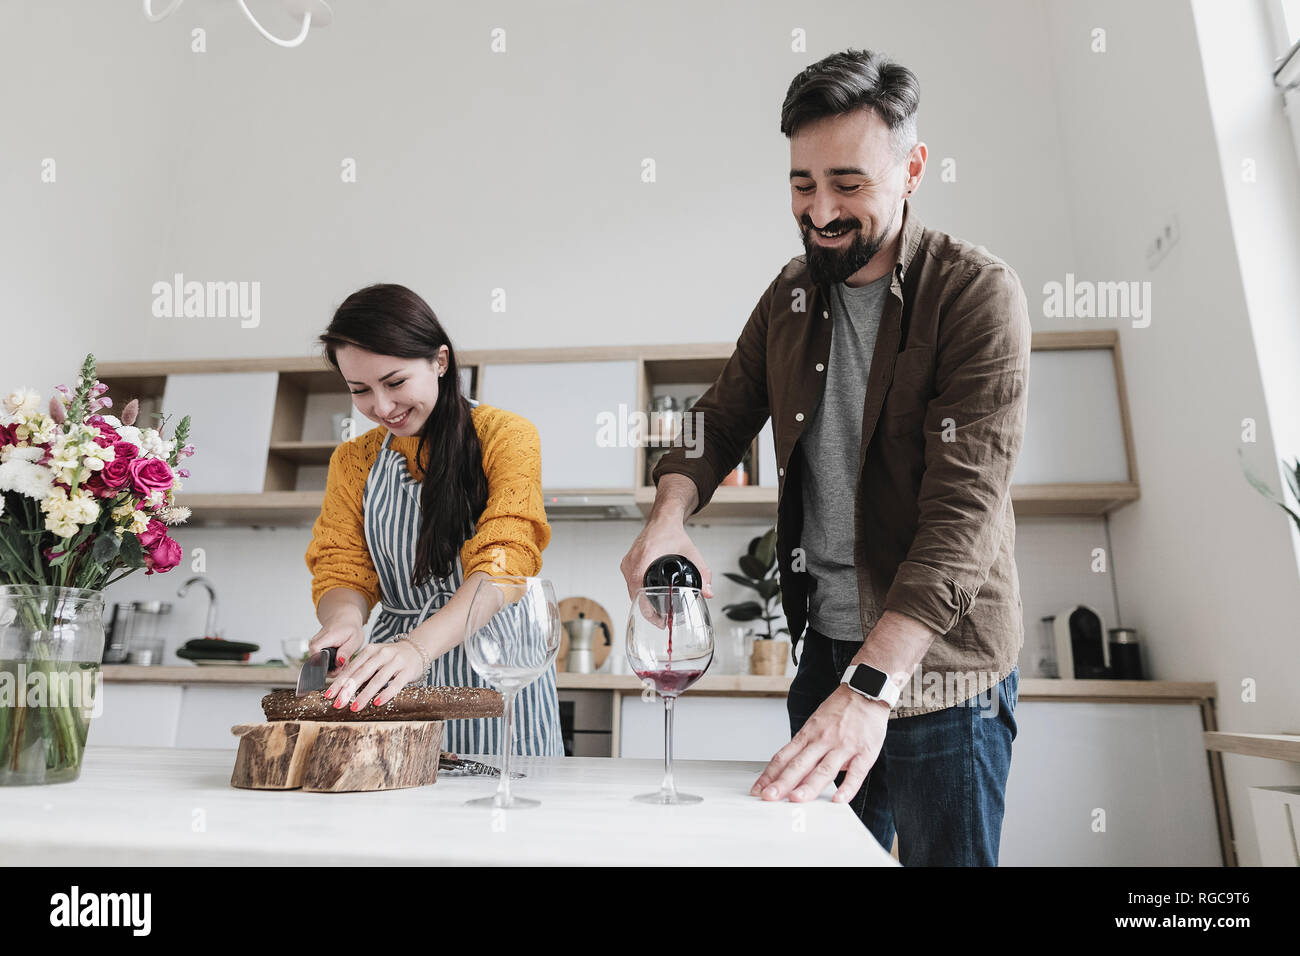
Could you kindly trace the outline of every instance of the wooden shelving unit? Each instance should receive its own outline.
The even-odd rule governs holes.
[[[144,409],[159,410],[169,374],[275,372],[278,377],[263,492],[246,494],[181,494],[178,501],[192,510],[191,524],[241,526],[310,525],[318,515],[323,497],[323,481],[318,472],[326,467],[338,441],[320,436],[320,421],[309,427],[314,415],[351,413],[352,406],[347,387],[323,357],[300,357],[101,363],[98,373],[120,404],[138,396]],[[646,411],[656,391],[703,393],[735,350],[732,343],[458,351],[458,364],[468,372],[470,397],[477,397],[483,387],[485,366],[513,363],[555,363],[632,360],[636,363],[638,408]],[[1139,489],[1118,337],[1112,329],[1104,331],[1033,333],[1034,350],[1107,349],[1112,351],[1127,461],[1128,481],[1018,485],[1011,489],[1017,516],[1101,516],[1139,498]],[[760,485],[758,438],[751,445],[746,485],[720,485],[709,504],[691,520],[706,522],[775,522],[778,492],[774,485]],[[544,498],[565,501],[569,510],[575,497],[589,496],[597,502],[584,517],[614,516],[633,519],[650,513],[655,491],[647,482],[647,447],[636,448],[635,471],[624,488],[544,489]],[[613,499],[624,503],[620,508],[607,505]],[[513,409],[526,416],[528,409]]]
[[[1259,734],[1206,731],[1203,735],[1207,750],[1300,763],[1300,734]]]

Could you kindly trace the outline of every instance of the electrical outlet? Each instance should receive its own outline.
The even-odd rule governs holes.
[[[1149,269],[1154,269],[1168,253],[1169,249],[1179,241],[1180,233],[1177,218],[1171,214],[1161,225],[1158,231],[1147,243],[1145,255]]]

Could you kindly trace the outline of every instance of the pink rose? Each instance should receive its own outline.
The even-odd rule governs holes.
[[[16,445],[18,441],[16,435],[17,423],[13,425],[0,425],[0,447],[11,445]]]
[[[115,453],[115,461],[129,461],[135,459],[138,455],[138,450],[137,446],[130,442],[119,439],[112,443]]]
[[[160,540],[166,537],[166,523],[156,518],[150,518],[145,530],[137,534],[141,546],[147,550],[155,547]]]
[[[96,427],[99,433],[93,440],[103,448],[121,442],[120,436],[112,426],[99,415],[91,415],[86,422]]]
[[[177,566],[183,557],[183,551],[180,545],[173,539],[164,535],[155,545],[152,550],[145,553],[146,574],[163,573]]]
[[[113,497],[117,492],[117,490],[107,485],[103,479],[101,471],[93,473],[87,480],[82,483],[80,487],[89,492],[96,498],[106,498]]]
[[[114,445],[115,450],[119,452],[119,457],[105,464],[99,471],[95,472],[88,484],[94,493],[98,493],[97,489],[103,489],[105,497],[111,496],[124,487],[131,478],[130,467],[133,459],[128,455],[124,457],[120,454],[123,449],[135,449],[130,443],[120,442]]]
[[[174,478],[170,467],[165,460],[155,458],[135,458],[128,463],[128,469],[134,490],[141,495],[146,497],[154,491],[165,491],[171,489]]]

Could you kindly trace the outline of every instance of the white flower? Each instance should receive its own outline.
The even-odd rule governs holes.
[[[45,524],[46,529],[58,537],[66,539],[73,537],[80,531],[80,527],[76,523],[66,519],[47,517]]]
[[[39,409],[41,403],[39,393],[34,390],[26,388],[20,388],[10,393],[3,398],[3,405],[7,412],[14,415],[31,415]]]
[[[45,449],[33,446],[7,446],[0,450],[0,461],[6,461],[16,459],[31,462],[38,462],[44,455]]]
[[[139,534],[145,531],[148,527],[149,517],[144,511],[137,510],[133,512],[132,520],[127,529],[134,533]]]
[[[12,491],[37,500],[42,500],[49,494],[54,478],[54,473],[47,468],[14,453],[7,460],[0,464],[0,491]],[[26,451],[29,449],[15,449],[15,451]],[[41,449],[33,449],[39,453]]]
[[[192,512],[190,508],[183,506],[172,506],[165,509],[160,515],[166,524],[172,525],[184,523],[191,516]]]
[[[121,440],[128,442],[140,449],[142,443],[142,434],[140,429],[134,425],[129,426],[115,427],[119,435]]]
[[[69,518],[80,524],[87,524],[95,521],[100,513],[100,506],[92,494],[84,489],[79,489],[70,497],[67,514]]]
[[[45,527],[57,536],[63,538],[69,538],[76,534],[80,529],[74,515],[77,511],[77,506],[69,499],[65,490],[55,487],[41,502],[41,510],[46,514]]]
[[[170,446],[175,443],[164,441],[157,429],[148,428],[143,430],[139,444],[142,457],[151,457],[165,458],[169,457],[171,450]]]
[[[118,430],[122,427],[119,419],[113,415],[101,414],[101,416],[105,423]]]

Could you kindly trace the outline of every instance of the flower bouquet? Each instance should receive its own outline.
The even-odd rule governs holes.
[[[167,530],[189,517],[189,510],[175,504],[175,495],[189,472],[178,463],[194,451],[188,443],[189,416],[182,418],[169,441],[158,428],[137,426],[138,400],[129,401],[118,417],[100,413],[113,405],[89,355],[73,388],[61,385],[44,409],[36,392],[24,389],[6,395],[0,408],[0,783],[39,783],[75,779],[79,772],[103,649],[103,588],[142,568],[149,574],[166,572],[181,562],[183,551]]]

